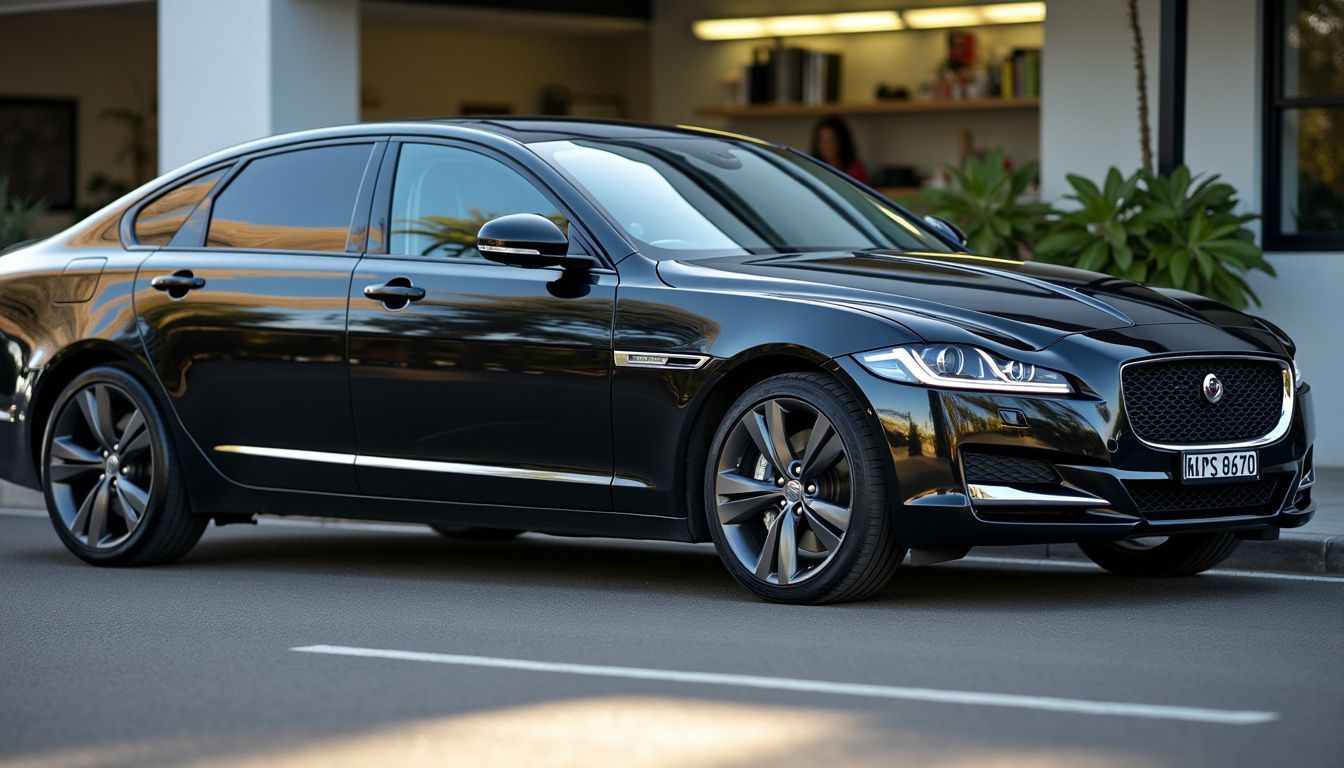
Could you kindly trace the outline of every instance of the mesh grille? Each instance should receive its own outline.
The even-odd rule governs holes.
[[[1125,486],[1139,512],[1149,518],[1196,516],[1214,514],[1256,513],[1256,508],[1264,508],[1274,500],[1277,479],[1267,478],[1253,482],[1230,484],[1198,485],[1183,485],[1169,481],[1128,481]]]
[[[1053,469],[1047,462],[970,452],[965,452],[962,456],[967,482],[989,484],[1029,484],[1052,483],[1058,480]]]
[[[1200,359],[1150,362],[1124,367],[1122,383],[1127,418],[1136,435],[1145,441],[1168,444],[1197,444],[1252,440],[1270,433],[1279,421],[1283,402],[1282,367],[1274,361],[1238,359]],[[1224,395],[1218,403],[1210,403],[1202,394],[1203,381],[1209,373],[1217,374],[1224,386]]]

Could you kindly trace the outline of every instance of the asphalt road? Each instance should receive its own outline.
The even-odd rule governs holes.
[[[1344,579],[1209,575],[1183,580],[1129,580],[1074,566],[969,562],[902,571],[893,586],[871,602],[818,609],[756,603],[731,582],[708,547],[530,537],[507,543],[452,542],[417,528],[375,530],[281,526],[212,528],[195,552],[175,567],[105,571],[79,564],[60,547],[45,518],[0,514],[0,766],[283,765],[728,765],[1341,766],[1344,758]]]

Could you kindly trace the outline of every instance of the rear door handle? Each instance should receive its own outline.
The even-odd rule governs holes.
[[[368,285],[363,290],[364,296],[369,299],[382,302],[386,308],[394,310],[403,308],[411,302],[419,301],[425,298],[426,292],[423,288],[415,287],[408,278],[397,277],[381,285]]]
[[[203,288],[206,284],[206,279],[195,277],[190,270],[180,270],[170,275],[162,275],[154,277],[150,284],[154,289],[167,292],[174,298],[183,298],[189,291]]]

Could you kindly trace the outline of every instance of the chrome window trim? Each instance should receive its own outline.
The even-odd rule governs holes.
[[[1173,355],[1141,358],[1127,361],[1120,366],[1119,388],[1121,408],[1125,416],[1129,432],[1142,444],[1150,448],[1172,451],[1207,450],[1254,448],[1272,444],[1284,438],[1290,430],[1294,409],[1296,387],[1291,364],[1280,358],[1267,355],[1225,354],[1201,354],[1197,355]],[[1283,380],[1283,395],[1279,420],[1271,431],[1259,437],[1247,440],[1215,443],[1164,443],[1148,441],[1139,435],[1128,422],[1128,406],[1125,400],[1124,373],[1126,368],[1137,365],[1185,360],[1229,360],[1233,359],[1264,361],[1273,362],[1281,367]]]
[[[616,367],[649,368],[671,370],[697,370],[707,364],[712,357],[707,355],[674,353],[669,352],[633,351],[614,351],[612,356]]]
[[[451,474],[551,481],[603,485],[611,485],[616,479],[610,475],[603,475],[452,462],[374,456],[244,445],[219,445],[214,447],[214,451],[259,457],[336,464],[358,467],[436,472]]]

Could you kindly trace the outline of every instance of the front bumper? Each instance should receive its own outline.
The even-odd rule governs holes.
[[[1316,509],[1309,485],[1310,448],[1314,437],[1310,386],[1297,391],[1291,428],[1284,438],[1258,449],[1260,478],[1255,487],[1230,489],[1235,494],[1255,492],[1255,504],[1239,503],[1231,510],[1199,508],[1186,512],[1148,511],[1138,502],[1146,494],[1189,494],[1180,480],[1181,451],[1155,449],[1140,443],[1124,424],[1117,390],[1066,398],[934,390],[875,377],[851,358],[834,361],[868,400],[890,447],[900,535],[906,546],[923,549],[958,549],[972,546],[1070,542],[1212,531],[1265,532],[1304,525]],[[1049,482],[979,482],[967,477],[964,458],[973,454],[1022,458],[1048,464],[1055,474]],[[1013,413],[1020,414],[1020,426],[1013,425]]]

